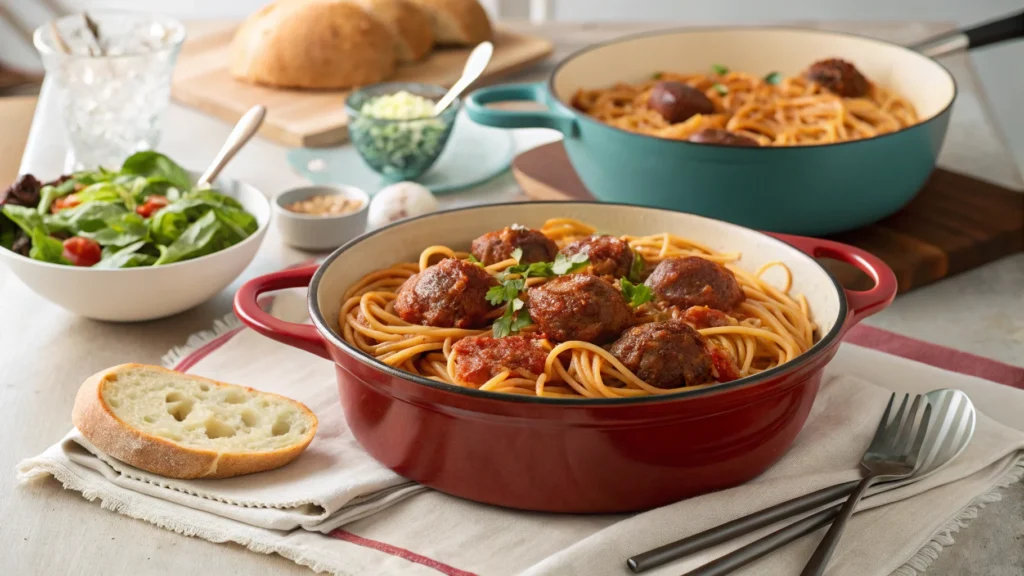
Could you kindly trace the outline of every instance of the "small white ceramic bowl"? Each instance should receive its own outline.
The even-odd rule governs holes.
[[[295,248],[318,251],[334,249],[363,233],[366,229],[370,199],[367,193],[357,188],[349,186],[325,186],[318,185],[292,189],[279,194],[274,200],[273,207],[277,227],[284,241]],[[305,214],[291,211],[286,208],[290,204],[320,195],[339,195],[363,203],[358,210],[346,214],[322,216]]]
[[[168,316],[184,311],[210,299],[230,284],[252,261],[268,228],[270,208],[268,199],[253,186],[232,179],[218,178],[212,188],[238,200],[257,220],[259,226],[256,232],[238,244],[206,256],[163,266],[120,269],[97,269],[57,265],[28,258],[0,247],[0,258],[12,273],[35,292],[53,303],[79,315],[98,320],[125,322],[149,320]],[[189,172],[195,181],[201,173]]]

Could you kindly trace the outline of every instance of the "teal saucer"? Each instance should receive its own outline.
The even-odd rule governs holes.
[[[478,185],[502,173],[508,169],[514,156],[515,146],[511,133],[506,130],[487,127],[474,123],[461,110],[446,147],[433,167],[415,180],[436,194],[459,191]],[[366,164],[351,143],[328,148],[302,148],[292,149],[287,152],[288,161],[294,170],[315,184],[325,185],[342,184],[357,187],[372,195],[392,182],[385,179]]]

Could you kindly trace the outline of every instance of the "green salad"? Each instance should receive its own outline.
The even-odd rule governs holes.
[[[37,260],[58,264],[108,269],[166,265],[207,255],[239,243],[258,229],[257,220],[234,199],[209,188],[195,188],[185,170],[162,154],[146,150],[130,156],[117,172],[104,169],[77,172],[48,183],[41,183],[30,174],[23,175],[0,196],[0,246]]]

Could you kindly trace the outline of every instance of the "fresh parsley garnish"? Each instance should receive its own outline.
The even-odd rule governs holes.
[[[729,73],[729,68],[725,66],[717,64],[712,65],[712,69],[715,74],[720,76]]]
[[[583,253],[578,253],[566,258],[564,254],[559,253],[551,267],[552,270],[555,275],[565,275],[582,269],[589,265],[589,259],[587,254]]]
[[[643,272],[645,268],[645,262],[642,256],[639,252],[635,251],[633,253],[633,259],[629,273],[628,278],[631,282],[641,283]]]
[[[477,259],[474,255],[470,254],[467,259],[472,263],[477,265],[481,267],[485,267],[484,266],[481,261]]]
[[[501,338],[517,332],[533,323],[528,312],[524,307],[526,303],[518,296],[525,288],[527,278],[536,277],[548,278],[568,274],[589,266],[589,259],[586,254],[576,254],[568,258],[559,252],[554,262],[538,262],[530,264],[518,264],[508,268],[497,276],[500,285],[491,287],[484,296],[493,307],[507,303],[504,314],[493,323],[492,330],[494,337]],[[517,248],[512,255],[518,262],[522,255],[521,249]],[[518,275],[518,278],[508,278],[513,275]]]
[[[657,72],[653,74],[652,74],[651,78],[654,80],[659,80],[663,77],[663,73],[661,72]]]
[[[768,74],[763,78],[765,82],[771,85],[776,85],[780,83],[782,79],[782,75],[778,71],[772,72]]]
[[[653,293],[650,288],[643,284],[633,284],[626,278],[620,278],[620,289],[631,307],[636,308],[654,299]]]
[[[519,293],[525,286],[525,278],[514,279],[506,280],[497,286],[491,287],[487,292],[485,296],[488,302],[492,305],[496,306],[509,301],[516,299]]]
[[[729,91],[726,86],[719,83],[716,83],[711,87],[715,90],[721,95],[727,95]]]
[[[519,263],[522,257],[523,253],[522,249],[518,247],[517,247],[511,252],[511,257],[516,260],[517,263]]]
[[[523,329],[532,324],[532,320],[529,315],[528,311],[524,308],[525,302],[517,297],[509,301],[506,307],[505,313],[492,325],[492,335],[497,338],[502,338],[514,333],[518,333]]]

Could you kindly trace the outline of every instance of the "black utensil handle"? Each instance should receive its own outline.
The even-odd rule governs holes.
[[[933,58],[952,53],[1024,37],[1024,11],[966,29],[958,30],[937,36],[912,46],[911,48]]]
[[[860,482],[855,480],[817,491],[773,506],[688,537],[629,558],[626,562],[629,569],[637,573],[656,567],[775,523],[781,520],[806,512],[849,495]]]
[[[791,542],[818,530],[828,524],[839,513],[840,505],[836,505],[805,518],[736,550],[683,575],[684,576],[723,576],[786,545]]]
[[[1016,14],[978,25],[963,32],[969,39],[969,48],[974,48],[1018,38],[1024,37],[1024,11]]]
[[[841,537],[847,522],[852,516],[858,503],[871,485],[877,480],[878,476],[870,475],[863,480],[852,494],[846,500],[825,536],[819,544],[800,576],[821,576],[824,572]]]

